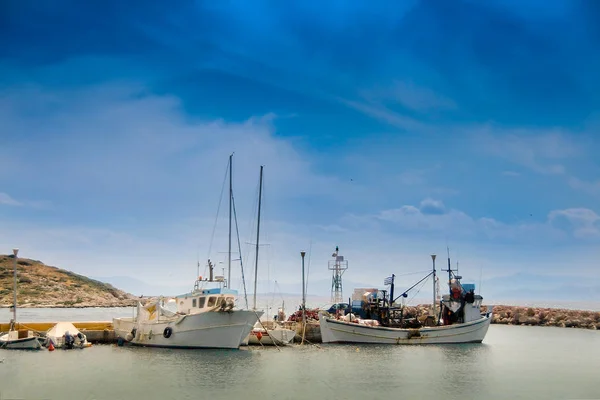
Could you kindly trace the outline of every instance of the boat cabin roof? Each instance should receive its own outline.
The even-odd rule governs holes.
[[[238,294],[237,290],[234,290],[226,288],[211,288],[209,289],[201,289],[197,290],[184,294],[176,296],[177,299],[181,298],[185,298],[193,296],[206,295],[236,295]]]

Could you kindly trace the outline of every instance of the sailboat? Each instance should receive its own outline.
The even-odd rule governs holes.
[[[483,297],[474,293],[474,285],[461,284],[462,277],[454,274],[454,270],[450,269],[450,260],[448,256],[448,281],[449,293],[442,296],[440,300],[440,314],[437,310],[435,255],[432,256],[434,270],[398,297],[406,298],[408,292],[432,275],[434,288],[433,295],[432,314],[422,323],[417,320],[404,318],[403,307],[394,307],[394,275],[385,279],[384,284],[390,286],[389,299],[384,291],[367,294],[360,307],[356,307],[356,312],[365,312],[364,318],[356,318],[354,305],[351,313],[343,317],[334,317],[321,313],[319,317],[322,339],[322,343],[364,343],[405,345],[426,344],[482,343],[492,320],[492,306],[484,314],[480,310]]]
[[[114,330],[119,337],[133,345],[153,347],[186,348],[217,348],[238,349],[257,321],[263,313],[236,308],[237,291],[230,288],[231,270],[231,224],[233,200],[232,183],[232,155],[230,155],[228,167],[229,175],[229,272],[227,280],[224,276],[214,276],[214,267],[210,259],[208,260],[209,278],[197,277],[192,291],[175,297],[177,311],[171,311],[165,307],[163,297],[145,305],[138,303],[136,316],[128,318],[113,318]]]
[[[17,329],[17,261],[18,249],[13,249],[14,261],[14,293],[13,314],[13,318],[10,323],[10,327],[8,332],[1,335],[0,338],[0,348],[11,349],[38,350],[42,348],[40,341],[33,331],[25,329]]]
[[[247,340],[248,345],[286,345],[292,342],[296,334],[294,330],[284,328],[276,321],[262,321],[258,320],[251,331]],[[261,209],[262,199],[263,171],[263,166],[260,167],[259,188],[257,226],[255,250],[255,268],[254,281],[253,310],[256,310],[256,305],[258,268],[259,252],[260,226]]]

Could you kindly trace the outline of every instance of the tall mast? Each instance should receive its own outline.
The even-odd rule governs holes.
[[[256,247],[255,254],[256,252],[255,265],[255,272],[254,289],[253,306],[253,310],[256,310],[256,303],[257,281],[257,276],[259,253],[259,244],[260,224],[261,208],[262,192],[263,170],[263,166],[260,167],[259,190],[258,207],[257,228]]]
[[[433,279],[433,300],[432,307],[433,305],[432,314],[436,318],[436,274],[435,263],[436,255],[432,253],[431,257],[433,262],[433,273],[432,271]]]
[[[231,288],[231,245],[232,223],[232,197],[233,199],[232,190],[232,160],[233,154],[231,154],[229,158],[229,232],[228,255],[228,273],[227,286]]]

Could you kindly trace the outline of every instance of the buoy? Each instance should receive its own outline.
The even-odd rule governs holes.
[[[256,335],[258,340],[260,341],[261,340],[263,335],[262,334],[259,330]]]
[[[48,351],[53,351],[55,350],[54,346],[52,342],[51,341],[48,347]]]

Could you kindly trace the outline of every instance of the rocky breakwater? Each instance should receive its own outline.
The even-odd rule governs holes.
[[[495,305],[493,309],[493,316],[492,323],[496,324],[515,325],[542,326],[550,326],[568,328],[600,329],[600,312],[579,310],[545,308],[523,307],[515,306]],[[485,305],[482,310],[486,309]]]
[[[493,312],[492,324],[518,325],[535,326],[550,326],[567,328],[600,329],[600,312],[580,310],[526,307],[499,305],[494,305]],[[423,322],[431,312],[431,305],[427,304],[423,304],[415,306],[407,306],[404,311],[404,318],[416,318],[420,321]],[[480,311],[487,312],[487,306],[482,306]]]

